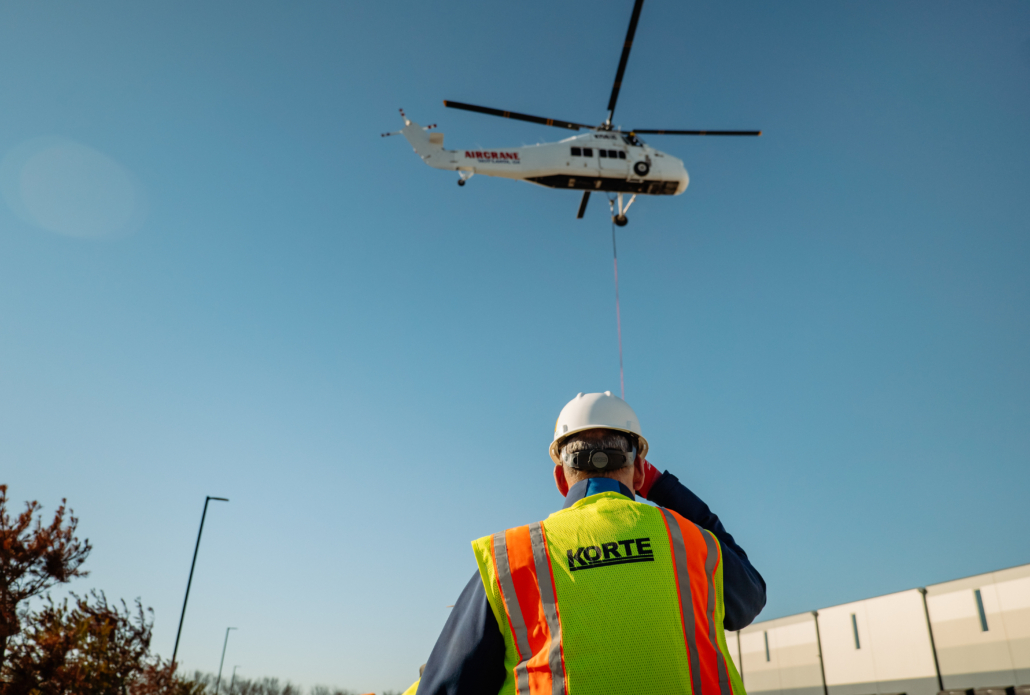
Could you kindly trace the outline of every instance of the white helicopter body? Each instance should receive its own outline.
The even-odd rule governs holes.
[[[682,160],[654,149],[638,139],[637,134],[712,136],[759,136],[762,131],[718,130],[667,130],[635,129],[626,133],[612,128],[612,120],[644,0],[635,0],[626,37],[608,104],[606,121],[598,125],[571,122],[452,101],[443,101],[446,107],[566,129],[586,132],[557,142],[511,148],[484,150],[444,150],[442,132],[428,133],[434,126],[423,127],[407,118],[401,110],[405,125],[402,130],[382,135],[404,135],[420,157],[431,167],[459,172],[459,186],[476,174],[519,180],[550,188],[581,191],[582,195],[577,218],[583,218],[591,192],[615,193],[616,200],[609,200],[613,221],[620,226],[627,224],[626,212],[638,195],[680,195],[688,187],[689,178]],[[623,194],[632,196],[624,206]]]
[[[461,184],[475,174],[525,181],[545,187],[571,190],[656,195],[678,195],[686,190],[689,180],[683,161],[653,148],[632,135],[616,131],[594,132],[576,135],[558,142],[508,148],[450,150],[443,148],[444,136],[442,132],[430,132],[405,116],[405,126],[401,132],[424,162],[434,168],[459,172]]]

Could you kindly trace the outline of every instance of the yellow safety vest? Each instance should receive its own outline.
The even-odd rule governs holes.
[[[610,695],[614,694],[747,695],[727,649],[723,629],[724,614],[721,549],[715,536],[672,511],[639,503],[612,491],[584,498],[542,521],[479,539],[472,543],[488,600],[504,638],[506,679],[499,693],[506,695]]]

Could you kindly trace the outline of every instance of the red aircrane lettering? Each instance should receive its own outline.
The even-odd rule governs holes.
[[[520,161],[518,152],[474,151],[465,151],[465,158],[501,160],[509,160]]]

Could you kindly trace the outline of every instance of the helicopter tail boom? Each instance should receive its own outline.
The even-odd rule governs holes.
[[[454,152],[444,149],[443,145],[444,135],[439,132],[431,133],[427,131],[436,125],[423,127],[406,117],[401,111],[406,126],[398,133],[405,137],[419,156],[428,164],[434,168],[450,170],[456,169]]]

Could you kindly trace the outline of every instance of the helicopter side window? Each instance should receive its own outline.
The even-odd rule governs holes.
[[[580,147],[571,147],[571,156],[581,156],[582,152]]]
[[[608,153],[605,149],[600,149],[599,148],[598,153],[601,158],[606,158],[608,157]]]
[[[615,150],[608,150],[608,157],[613,159],[618,157],[619,152]]]
[[[590,157],[594,156],[593,155],[593,149],[591,148],[583,148],[583,156]]]
[[[626,155],[625,151],[619,150],[618,153],[618,158],[621,159],[626,159]]]

